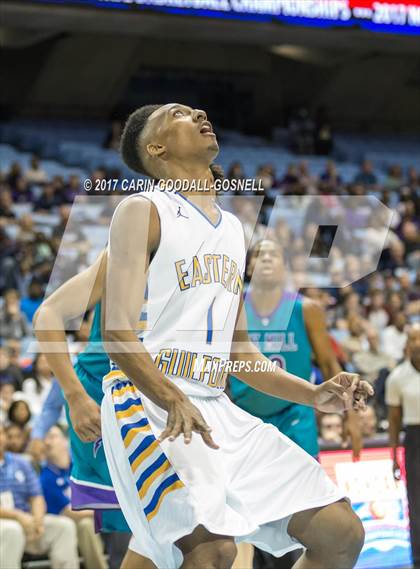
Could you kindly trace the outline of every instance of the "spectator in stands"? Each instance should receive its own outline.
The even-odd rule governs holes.
[[[10,187],[13,191],[15,189],[17,181],[21,178],[23,177],[22,167],[21,166],[19,162],[15,161],[11,165],[8,173],[6,174],[5,181]]]
[[[84,567],[88,569],[106,569],[107,565],[103,553],[103,548],[100,536],[95,534],[93,512],[88,510],[78,511],[72,511],[70,504],[70,473],[71,465],[68,442],[59,427],[55,426],[50,429],[45,438],[46,464],[42,467],[40,477],[43,491],[47,506],[47,513],[55,515],[66,516],[76,523],[79,548],[83,557]]]
[[[0,380],[0,424],[4,425],[6,422],[8,416],[8,412],[11,405],[16,392],[16,388],[15,387],[12,379],[4,378]]]
[[[379,289],[374,289],[376,290],[372,290],[369,296],[369,304],[367,309],[368,317],[369,324],[378,331],[382,331],[387,325],[389,321],[389,314],[385,307],[385,295],[383,291]]]
[[[387,353],[380,350],[380,339],[378,331],[374,328],[368,328],[366,336],[369,344],[369,349],[354,353],[353,358],[353,363],[357,372],[366,380],[373,384],[374,384],[381,370],[387,370],[388,372],[395,367],[395,360]]]
[[[288,249],[292,242],[293,235],[288,221],[280,217],[275,223],[274,232],[274,236],[282,247],[284,251],[288,251]]]
[[[58,211],[59,215],[59,222],[54,228],[53,232],[53,236],[62,238],[70,218],[71,211],[71,207],[68,205],[61,205]]]
[[[378,182],[377,177],[374,172],[374,167],[371,161],[366,159],[362,163],[359,171],[356,175],[354,179],[354,184],[360,184],[364,186],[376,186]]]
[[[90,175],[90,179],[92,180],[92,188],[96,187],[96,182],[98,182],[106,179],[107,175],[105,168],[101,167],[99,167],[92,171]]]
[[[22,399],[15,399],[11,404],[8,411],[8,423],[15,424],[24,429],[28,436],[30,431],[29,426],[32,415],[28,402]]]
[[[304,189],[306,194],[311,195],[317,192],[317,183],[318,182],[317,177],[311,174],[307,160],[301,160],[298,165],[298,175],[299,183]]]
[[[418,266],[420,263],[419,259],[420,253],[420,229],[418,225],[413,221],[409,220],[402,221],[400,232],[401,232],[401,237],[404,243],[405,247],[405,258],[408,264],[412,266]]]
[[[65,183],[63,177],[59,175],[55,175],[57,176],[54,176],[51,182],[54,188],[57,204],[59,206],[65,203]]]
[[[360,295],[350,287],[339,290],[337,298],[338,303],[335,309],[335,318],[337,326],[343,329],[349,329],[349,324],[348,319],[353,316],[363,317],[363,307],[360,301]],[[341,271],[340,271],[338,279],[337,283],[342,283],[343,275]],[[334,271],[332,274],[335,279],[336,274]]]
[[[47,173],[41,168],[39,158],[35,155],[33,155],[30,162],[30,167],[26,170],[25,174],[25,178],[29,185],[42,184],[46,183],[48,178]]]
[[[342,445],[344,437],[344,433],[343,418],[338,414],[332,413],[327,414],[320,414],[319,419],[319,429],[320,441],[321,445],[324,444],[333,444]]]
[[[18,288],[19,284],[19,265],[16,257],[19,252],[19,245],[8,236],[5,228],[1,226],[4,221],[8,219],[0,217],[0,294],[3,294],[8,289]]]
[[[407,180],[407,184],[412,191],[418,191],[420,188],[420,176],[415,167],[411,167],[408,169]]]
[[[35,201],[34,208],[35,211],[44,212],[49,212],[58,206],[59,202],[54,185],[51,183],[46,183],[39,198]]]
[[[35,278],[33,278],[29,286],[28,290],[28,294],[21,299],[20,307],[22,312],[24,313],[28,322],[32,324],[32,320],[35,313],[42,301],[43,297],[43,288],[40,282]]]
[[[390,246],[389,251],[389,257],[386,268],[387,268],[394,272],[398,269],[406,267],[405,256],[405,245],[402,241],[398,240],[399,241],[393,241]]]
[[[357,314],[351,313],[348,318],[348,328],[349,336],[342,344],[342,346],[346,351],[350,361],[353,363],[353,359],[356,353],[359,353],[367,348],[366,331],[366,322]]]
[[[358,415],[360,422],[362,433],[364,439],[374,439],[377,435],[377,417],[375,409],[372,405],[367,405],[365,409],[358,411]]]
[[[404,179],[402,170],[401,165],[395,164],[389,167],[387,177],[384,185],[388,189],[392,190],[396,190],[400,188],[404,183]]]
[[[19,366],[11,362],[11,347],[5,346],[0,348],[0,382],[6,381],[11,382],[14,386],[15,390],[20,390],[24,379],[23,373]]]
[[[275,180],[273,175],[273,171],[271,166],[265,164],[258,167],[255,177],[258,183],[258,188],[260,185],[263,189],[264,193],[272,189],[275,183]],[[255,192],[258,193],[258,191]]]
[[[27,446],[28,440],[27,432],[25,432],[25,429],[17,424],[12,423],[6,427],[6,431],[7,445],[6,450],[13,453],[19,454],[23,454]]]
[[[290,163],[287,167],[286,171],[283,177],[279,180],[279,185],[283,190],[283,194],[287,195],[294,194],[296,189],[300,183],[300,178],[299,171],[295,163]]]
[[[30,244],[35,238],[35,234],[33,218],[30,214],[25,214],[20,217],[18,222],[19,226],[19,231],[16,238],[18,242],[22,243],[26,243]]]
[[[404,301],[403,303],[403,298],[402,294],[398,291],[394,290],[388,294],[387,302],[386,303],[386,307],[389,313],[390,319],[394,318],[396,314],[403,311]],[[393,281],[397,287],[397,280],[394,277]]]
[[[245,238],[246,246],[250,246],[260,240],[263,239],[266,234],[267,229],[263,224],[256,222],[258,210],[253,200],[245,199],[239,199],[235,205],[237,208],[237,214],[242,222]]]
[[[406,431],[404,444],[405,450],[405,464],[407,483],[407,493],[409,509],[412,556],[415,569],[420,568],[420,325],[416,324],[409,330],[406,357],[405,361],[395,368],[388,378],[386,385],[386,401],[389,411],[389,439],[393,455],[395,477],[399,478],[400,466],[398,462],[397,449],[399,445],[400,433],[403,423]]]
[[[81,190],[81,186],[80,177],[72,174],[69,177],[67,184],[65,185],[63,195],[65,203],[69,204],[73,203],[76,196],[80,194]]]
[[[330,191],[333,193],[341,188],[343,181],[340,175],[337,170],[335,162],[332,160],[328,160],[325,172],[321,174],[320,179],[320,187],[323,192]]]
[[[25,204],[32,202],[32,194],[30,190],[29,186],[25,178],[22,177],[17,179],[14,189],[12,190],[13,202],[16,204],[20,203]]]
[[[390,356],[398,363],[403,357],[407,339],[406,327],[407,323],[406,315],[402,311],[395,314],[392,320],[392,324],[386,327],[382,336],[382,350]]]
[[[24,551],[35,553],[48,553],[53,569],[78,569],[77,541],[74,523],[69,519],[64,517],[45,515],[45,503],[38,477],[29,462],[24,458],[5,451],[7,444],[5,428],[0,424],[0,492],[2,499],[0,510],[0,557],[4,568],[19,568]]]
[[[245,172],[244,172],[242,164],[240,162],[236,161],[231,164],[228,170],[227,175],[227,179],[232,180],[241,180],[246,178]]]
[[[44,354],[38,353],[34,360],[32,367],[32,372],[31,377],[25,380],[23,384],[23,392],[28,401],[30,401],[32,413],[36,416],[40,413],[44,402],[47,397],[52,383],[53,377]]]
[[[29,330],[26,318],[20,309],[19,294],[17,290],[11,289],[4,293],[4,304],[0,309],[0,337],[5,340],[13,339],[20,340],[28,335]]]
[[[4,187],[0,192],[0,219],[4,217],[3,222],[8,221],[15,220],[16,216],[13,210],[13,202],[12,193],[10,189]]]

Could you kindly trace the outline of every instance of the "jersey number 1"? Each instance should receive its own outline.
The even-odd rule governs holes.
[[[215,297],[208,310],[207,317],[207,337],[206,342],[207,344],[211,344],[213,339],[213,310],[215,299]]]

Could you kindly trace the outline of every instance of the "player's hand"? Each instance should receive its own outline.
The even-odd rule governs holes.
[[[341,413],[347,410],[352,409],[358,410],[366,408],[366,401],[368,397],[373,395],[374,391],[372,387],[368,382],[361,380],[359,375],[342,372],[333,378],[317,386],[315,396],[315,407],[319,410],[326,413]]]
[[[32,457],[35,462],[41,462],[45,457],[45,447],[44,443],[42,439],[35,439],[31,440],[28,447],[28,451],[29,453]]]
[[[206,423],[199,409],[191,403],[187,397],[182,397],[170,403],[168,407],[167,427],[161,434],[158,440],[161,442],[168,438],[173,442],[179,435],[183,434],[184,438],[185,444],[190,444],[193,432],[200,434],[205,444],[213,449],[219,449],[218,445],[214,442],[210,434],[211,430],[210,426]]]
[[[72,425],[79,438],[84,442],[93,442],[101,437],[101,417],[100,408],[96,402],[85,393],[79,393],[67,397]]]

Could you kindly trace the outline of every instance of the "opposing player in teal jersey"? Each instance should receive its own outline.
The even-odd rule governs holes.
[[[246,293],[244,301],[247,315],[249,336],[263,354],[284,369],[311,382],[313,368],[312,361],[313,356],[325,379],[340,372],[341,368],[334,354],[328,334],[323,311],[316,302],[297,293],[285,291],[286,275],[282,247],[274,240],[263,240],[256,244],[250,253],[247,271],[248,276],[252,277],[251,286]],[[256,390],[232,376],[230,382],[232,398],[236,404],[248,412],[273,425],[311,455],[315,457],[319,454],[315,409],[275,398]],[[361,437],[357,422],[357,417],[352,411],[347,418],[348,428],[352,441],[354,455],[358,456],[361,446]]]
[[[102,379],[109,371],[109,358],[103,348],[101,330],[101,306],[100,302],[103,290],[103,280],[106,269],[105,257],[102,253],[93,265],[64,284],[45,300],[34,317],[34,324],[36,336],[40,343],[40,349],[46,356],[49,364],[64,391],[72,455],[71,492],[73,509],[94,509],[97,523],[104,532],[130,532],[129,528],[121,511],[113,488],[101,441],[101,430],[100,407],[103,398]],[[87,347],[78,356],[75,366],[73,367],[67,345],[65,331],[67,322],[94,308],[94,315]],[[130,549],[122,566],[126,569],[139,567],[146,569],[154,566],[147,560]],[[92,290],[87,306],[85,301],[85,290]]]

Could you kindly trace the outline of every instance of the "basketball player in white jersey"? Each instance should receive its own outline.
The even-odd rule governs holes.
[[[226,376],[221,362],[247,363],[247,367],[235,374],[240,380],[265,393],[328,412],[342,411],[350,406],[362,407],[372,388],[357,376],[343,373],[317,387],[282,370],[257,371],[268,362],[249,339],[241,299],[245,254],[244,236],[239,220],[216,204],[213,190],[187,192],[155,191],[129,197],[119,205],[112,220],[107,251],[107,271],[102,313],[104,346],[111,358],[111,371],[104,379],[104,398],[102,404],[102,435],[106,457],[117,497],[135,539],[133,550],[149,559],[160,569],[228,569],[236,556],[236,542],[249,542],[277,556],[302,546],[307,550],[297,563],[298,569],[343,569],[354,566],[364,541],[363,527],[343,495],[327,477],[319,464],[280,432],[236,407],[223,392]],[[214,179],[212,163],[218,152],[218,143],[204,112],[179,104],[143,107],[129,117],[122,138],[122,155],[129,167],[159,180],[184,180],[210,188]]]

